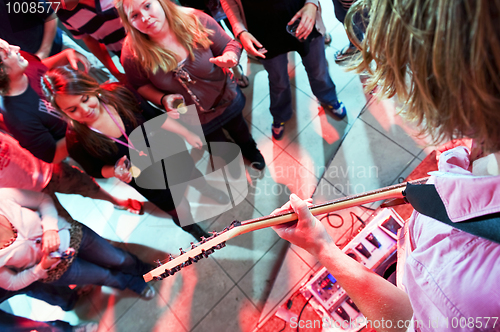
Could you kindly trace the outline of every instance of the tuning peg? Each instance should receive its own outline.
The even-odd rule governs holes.
[[[153,280],[159,281],[163,280],[163,276],[162,278],[161,275],[159,276],[153,277]]]
[[[181,248],[179,248],[181,256],[183,254],[185,254],[185,251]]]
[[[241,222],[237,220],[234,220],[230,225],[231,228],[239,226],[241,226]]]
[[[168,277],[168,276],[172,274],[171,272],[170,274],[170,270],[166,269],[164,270],[166,271],[159,276],[163,279],[164,279]]]
[[[174,275],[175,273],[180,271],[182,267],[181,265],[183,265],[181,264],[179,265],[178,265],[169,270],[169,273],[170,275]]]
[[[170,261],[174,259],[175,258],[171,255],[173,254],[169,254],[168,261]]]
[[[200,244],[204,243],[206,240],[207,239],[203,236],[201,236],[201,239]]]
[[[214,249],[214,248],[217,249],[223,249],[221,248],[225,247],[225,242],[221,242],[221,243],[211,248]]]
[[[161,261],[158,259],[153,262],[156,264],[157,268],[158,267],[162,265]]]
[[[191,258],[190,258],[182,264],[184,268],[185,267],[188,266],[192,264]]]
[[[194,243],[195,242],[191,242],[191,249],[193,249],[197,247]]]

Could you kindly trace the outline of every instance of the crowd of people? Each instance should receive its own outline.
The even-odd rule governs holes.
[[[271,131],[274,140],[280,140],[293,113],[291,88],[287,68],[287,52],[296,51],[301,56],[312,90],[322,108],[338,121],[346,117],[346,107],[337,97],[336,87],[330,76],[325,51],[325,28],[319,0],[255,0],[183,1],[202,10],[182,6],[170,0],[62,0],[60,8],[43,1],[43,14],[27,26],[12,25],[20,18],[6,13],[7,3],[2,0],[0,40],[0,90],[2,101],[2,130],[0,134],[0,152],[5,161],[0,172],[0,279],[1,301],[21,292],[71,310],[79,294],[66,286],[102,285],[131,290],[146,301],[155,297],[155,290],[141,276],[153,268],[132,254],[114,246],[74,218],[62,206],[54,193],[78,194],[111,202],[115,207],[139,214],[144,213],[144,203],[133,199],[118,199],[101,188],[93,178],[116,178],[128,184],[171,217],[175,223],[199,241],[211,236],[195,223],[185,192],[188,184],[215,203],[227,204],[231,201],[225,193],[207,183],[186,147],[205,150],[228,165],[236,158],[233,150],[211,149],[211,143],[235,142],[249,166],[261,171],[267,166],[242,113],[247,99],[240,89],[248,86],[238,68],[242,49],[261,63],[269,75]],[[406,104],[406,114],[436,140],[470,137],[474,144],[445,151],[439,159],[440,173],[430,179],[451,222],[494,222],[500,207],[495,188],[499,181],[498,152],[500,148],[500,48],[500,0],[435,0],[431,1],[333,0],[336,16],[346,27],[351,43],[335,55],[335,62],[347,63],[351,70],[368,74],[367,90],[377,88],[383,97],[397,96]],[[379,330],[429,331],[421,322],[484,317],[499,317],[500,305],[494,285],[500,274],[500,245],[492,238],[457,229],[418,209],[407,222],[398,242],[398,277],[396,286],[344,255],[307,208],[307,202],[292,194],[290,201],[275,213],[292,209],[298,214],[298,222],[273,227],[279,236],[307,250],[326,267],[368,319],[395,322]],[[81,39],[108,72],[114,83],[89,75],[90,60],[72,48],[63,49],[56,16],[74,38]],[[97,325],[92,323],[74,327],[64,322],[34,322],[2,312],[1,326],[13,331],[20,325],[55,331],[96,331]],[[151,164],[152,156],[159,154],[152,146],[142,146],[130,138],[147,125],[153,136],[177,153]],[[164,178],[164,174],[176,174],[161,188],[144,187],[149,179]],[[218,24],[227,16],[234,39]],[[461,330],[494,330],[488,326],[468,325]],[[187,117],[178,106],[180,102],[195,111]],[[150,166],[138,171],[130,165],[130,160]],[[119,70],[110,56],[119,55],[124,72]],[[241,169],[229,167],[229,176],[241,177]],[[412,321],[411,327],[399,327],[396,321]]]

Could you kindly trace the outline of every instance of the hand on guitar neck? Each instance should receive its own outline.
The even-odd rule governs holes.
[[[335,244],[334,242],[327,232],[323,225],[318,219],[314,217],[309,209],[312,204],[312,199],[302,200],[295,194],[291,194],[289,202],[272,212],[272,215],[280,214],[292,210],[298,215],[298,221],[291,222],[274,226],[272,228],[280,237],[304,249],[314,256],[316,256],[325,245]]]

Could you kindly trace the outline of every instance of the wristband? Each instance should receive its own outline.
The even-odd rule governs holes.
[[[241,31],[240,31],[236,37],[236,39],[240,39],[238,38],[240,37],[242,33],[247,32],[249,32],[247,30],[243,30]]]
[[[164,96],[165,98],[168,94],[167,93],[163,95],[160,100],[160,105],[163,106],[163,102]]]

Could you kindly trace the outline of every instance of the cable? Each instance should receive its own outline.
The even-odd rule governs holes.
[[[360,208],[364,208],[364,209],[372,211],[376,211],[376,209],[374,208],[370,208],[363,205],[359,205]]]
[[[321,217],[319,221],[323,221],[326,218],[328,224],[333,228],[340,228],[344,225],[345,221],[343,217],[340,215],[336,213],[327,213],[327,214]],[[341,244],[337,243],[335,244],[339,247],[343,247],[346,243],[352,239],[352,236],[354,231],[355,217],[359,222],[363,223],[362,224],[364,228],[366,225],[365,221],[358,216],[357,214],[350,210],[351,224],[349,228],[346,232],[350,232],[350,233],[347,239],[342,243]],[[340,225],[333,225],[330,219],[332,217],[336,217],[340,219]]]
[[[281,332],[284,331],[287,325],[287,321],[284,321],[285,324],[284,325],[282,329],[277,332]]]
[[[298,318],[298,322],[300,322],[301,316],[305,308],[311,299],[312,299],[313,295],[311,295],[311,296],[306,302],[302,308],[299,314]],[[297,332],[299,332],[300,324],[298,324],[297,327]]]
[[[344,220],[342,216],[338,214],[330,212],[322,217],[321,217],[320,221],[321,221],[326,218],[329,225],[333,228],[340,228],[343,226],[344,222]],[[340,218],[341,222],[340,225],[336,226],[332,224],[330,220],[330,216],[334,216]]]
[[[359,222],[360,221],[363,225],[365,228],[366,224],[358,215],[351,211],[350,214],[352,219],[353,216],[357,218]]]

